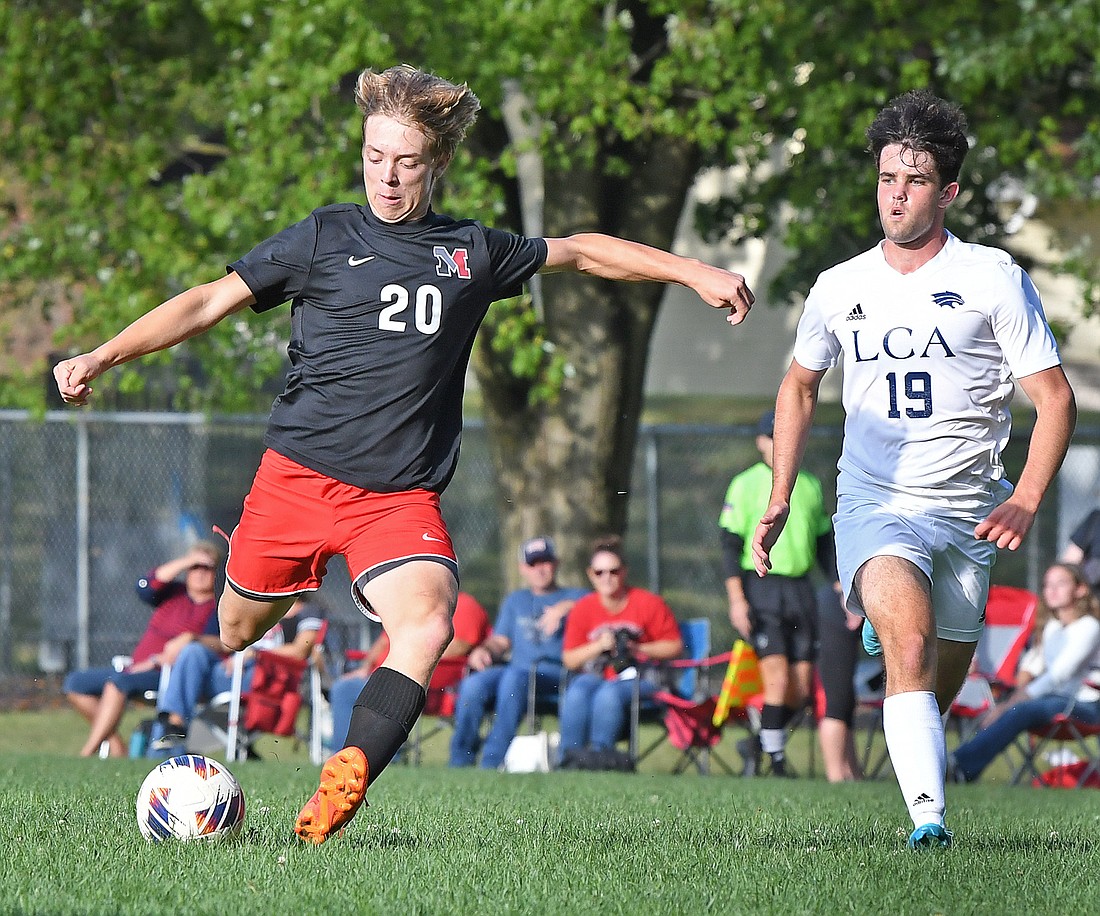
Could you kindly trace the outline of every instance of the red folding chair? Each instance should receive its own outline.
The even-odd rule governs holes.
[[[727,652],[721,655],[697,659],[683,659],[669,663],[676,669],[692,670],[703,675],[699,680],[701,689],[689,698],[670,691],[658,691],[652,699],[662,710],[661,720],[665,733],[646,753],[650,752],[665,740],[681,753],[673,768],[674,774],[680,774],[693,764],[701,775],[709,774],[711,761],[729,775],[735,775],[733,768],[712,750],[720,742],[725,725],[731,721],[738,721],[737,710],[731,711],[730,717],[718,727],[712,723],[718,696],[708,690],[709,679],[706,675],[713,669],[724,670],[732,654]]]
[[[992,707],[998,698],[1014,688],[1019,660],[1032,634],[1039,599],[1037,595],[1025,589],[1007,586],[993,585],[989,589],[984,628],[976,649],[972,669],[950,709],[950,721],[954,723],[960,742],[966,740],[976,728],[978,719]]]
[[[1028,730],[1027,741],[1022,743],[1023,762],[1013,772],[1012,783],[1017,784],[1027,777],[1035,787],[1051,786],[1076,788],[1100,786],[1100,724],[1084,722],[1072,716],[1072,704],[1068,704],[1067,711],[1057,715],[1049,724]],[[1045,752],[1052,745],[1062,745],[1079,760],[1069,763],[1058,763],[1042,770]],[[1100,690],[1100,681],[1095,674],[1086,680],[1087,686]]]
[[[695,618],[679,622],[686,657],[661,663],[659,667],[669,669],[675,680],[671,689],[657,691],[649,700],[641,700],[638,680],[632,695],[629,724],[629,756],[636,763],[642,761],[667,740],[682,753],[674,771],[678,773],[694,762],[700,773],[707,773],[709,750],[718,740],[720,731],[709,724],[714,708],[715,697],[710,696],[707,674],[709,668],[728,662],[730,654],[708,659],[710,647],[710,621],[706,618]],[[663,733],[639,753],[640,723],[655,720],[663,726]]]
[[[326,620],[319,629],[313,653],[309,659],[300,659],[267,650],[256,650],[251,681],[248,690],[242,690],[244,652],[234,653],[232,685],[228,694],[213,698],[208,706],[213,709],[229,704],[225,739],[227,760],[244,759],[260,733],[307,739],[313,763],[321,763],[320,718],[317,714],[321,696],[320,672],[321,654],[328,624]],[[310,720],[308,736],[297,734],[298,716],[304,702],[303,687],[308,691]]]

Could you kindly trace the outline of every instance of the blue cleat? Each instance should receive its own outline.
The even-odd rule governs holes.
[[[929,823],[916,828],[909,837],[908,844],[909,849],[920,851],[935,849],[945,849],[951,847],[953,835],[945,826],[935,823]]]
[[[864,650],[869,657],[880,657],[883,653],[882,647],[876,632],[870,622],[865,618],[862,625],[861,632],[861,639]]]

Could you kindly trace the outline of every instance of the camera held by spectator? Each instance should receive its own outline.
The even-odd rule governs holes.
[[[634,649],[636,645],[636,639],[629,629],[616,629],[615,634],[615,646],[608,658],[608,665],[616,674],[622,676],[627,670],[636,667],[636,660],[634,654]]]

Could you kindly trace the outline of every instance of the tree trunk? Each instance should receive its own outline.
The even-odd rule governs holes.
[[[502,547],[502,574],[508,589],[517,586],[516,551],[523,539],[539,534],[552,534],[560,548],[563,583],[582,583],[591,539],[603,533],[625,533],[632,465],[642,404],[649,344],[664,288],[657,284],[614,283],[570,273],[542,277],[542,298],[548,336],[572,368],[554,402],[528,405],[528,388],[509,374],[506,354],[496,354],[480,338],[472,362],[483,393],[489,444],[496,475]],[[642,148],[628,152],[632,162],[641,163],[624,182],[596,173],[546,173],[545,234],[553,238],[583,231],[599,231],[667,249],[672,245],[684,200],[697,168],[693,152],[664,141],[659,159]]]

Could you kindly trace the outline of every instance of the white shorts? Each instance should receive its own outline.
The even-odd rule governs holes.
[[[851,594],[855,574],[867,560],[877,556],[892,556],[908,560],[922,570],[931,583],[932,601],[938,636],[945,640],[976,643],[983,629],[991,569],[996,558],[996,546],[974,537],[974,530],[981,518],[933,516],[908,509],[895,508],[864,498],[841,496],[833,519],[837,550],[839,576],[848,610],[861,615],[865,612]]]

